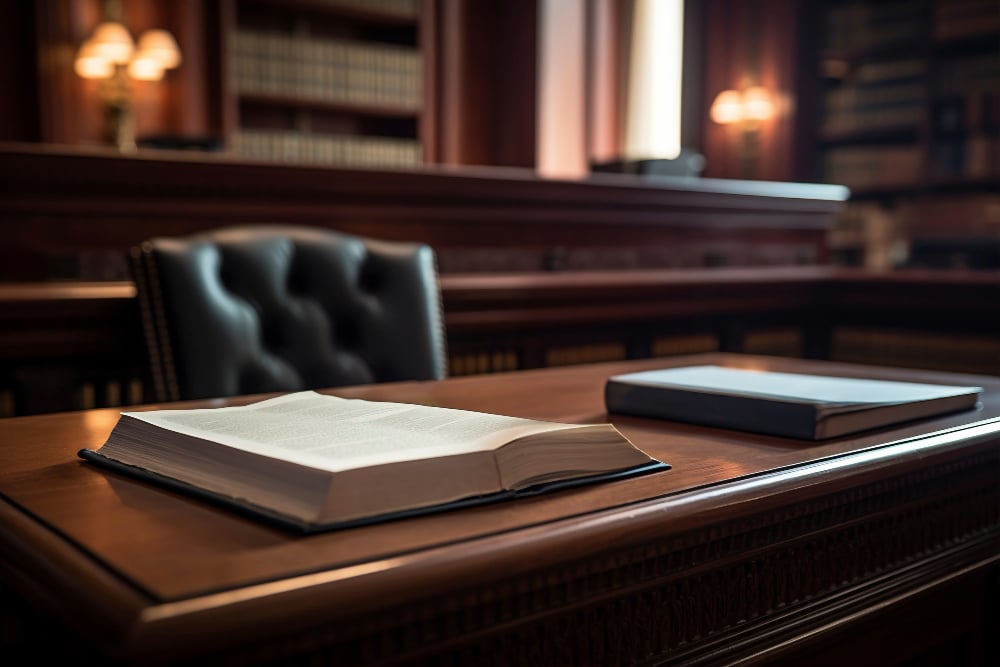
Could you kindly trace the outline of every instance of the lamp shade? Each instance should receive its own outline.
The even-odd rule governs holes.
[[[74,62],[74,71],[83,78],[92,79],[98,79],[110,77],[113,73],[115,63],[101,53],[99,46],[93,40],[89,40],[83,44],[78,52]]]
[[[157,59],[145,57],[138,55],[129,62],[128,71],[130,77],[137,80],[150,81],[157,81],[163,78],[164,73],[164,69],[161,64]]]
[[[713,121],[720,124],[729,124],[742,121],[744,117],[743,102],[742,96],[739,91],[733,90],[724,90],[715,97],[710,109],[710,116]]]
[[[137,59],[153,60],[160,64],[161,69],[171,69],[178,66],[181,61],[181,54],[175,39],[168,31],[158,29],[145,32],[139,37]]]
[[[94,43],[98,53],[113,63],[124,64],[128,62],[134,50],[134,42],[127,29],[122,24],[115,22],[105,22],[98,25],[90,41]]]
[[[770,120],[775,114],[775,103],[770,91],[763,86],[751,86],[741,91],[733,90],[725,90],[719,93],[714,100],[710,109],[710,116],[713,121],[720,124],[743,123]]]
[[[774,103],[770,93],[764,86],[752,86],[743,91],[743,108],[744,118],[748,120],[768,120],[774,115]]]

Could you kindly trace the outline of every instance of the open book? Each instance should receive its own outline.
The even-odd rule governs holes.
[[[753,370],[715,366],[692,366],[632,373],[609,377],[604,388],[608,412],[674,420],[804,439],[823,439],[975,407],[982,389],[978,387],[929,384]]]
[[[670,467],[640,451],[611,424],[576,425],[540,421],[454,409],[340,398],[305,390],[243,406],[201,409],[124,412],[102,447],[78,452],[85,460],[156,481],[307,532],[345,526],[493,500]]]

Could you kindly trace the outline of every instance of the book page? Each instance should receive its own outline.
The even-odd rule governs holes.
[[[496,449],[510,440],[531,434],[580,427],[575,425],[540,421],[461,410],[408,404],[347,399],[306,391],[286,395],[245,406],[188,410],[168,410],[122,413],[136,419],[170,430],[263,455],[292,461],[323,470],[336,471],[401,461]]]
[[[929,400],[973,392],[980,388],[930,384],[764,371],[713,366],[693,366],[641,372],[619,376],[622,380],[650,386],[680,386],[698,390],[716,391],[733,395],[767,396],[795,400],[840,405],[889,404]]]

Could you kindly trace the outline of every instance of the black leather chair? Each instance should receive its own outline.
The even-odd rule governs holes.
[[[186,237],[154,238],[131,250],[131,255],[149,353],[156,400],[164,401],[307,389],[386,381],[440,379],[446,375],[446,348],[434,253],[429,246],[378,241],[315,228],[274,225],[253,225],[224,228]]]

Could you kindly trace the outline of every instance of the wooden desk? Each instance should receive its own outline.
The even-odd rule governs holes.
[[[339,395],[432,404],[572,422],[604,422],[602,383],[609,374],[631,369],[712,361],[773,369],[979,384],[987,389],[981,409],[863,435],[813,443],[637,418],[612,419],[637,445],[675,466],[667,472],[505,503],[301,538],[179,495],[90,467],[75,458],[78,448],[99,446],[118,417],[112,409],[0,420],[0,576],[7,655],[134,663],[305,662],[321,663],[558,664],[691,663],[894,664],[913,657],[934,662],[947,655],[967,664],[988,664],[997,657],[1000,542],[1000,378],[725,355],[708,355],[342,389]]]

